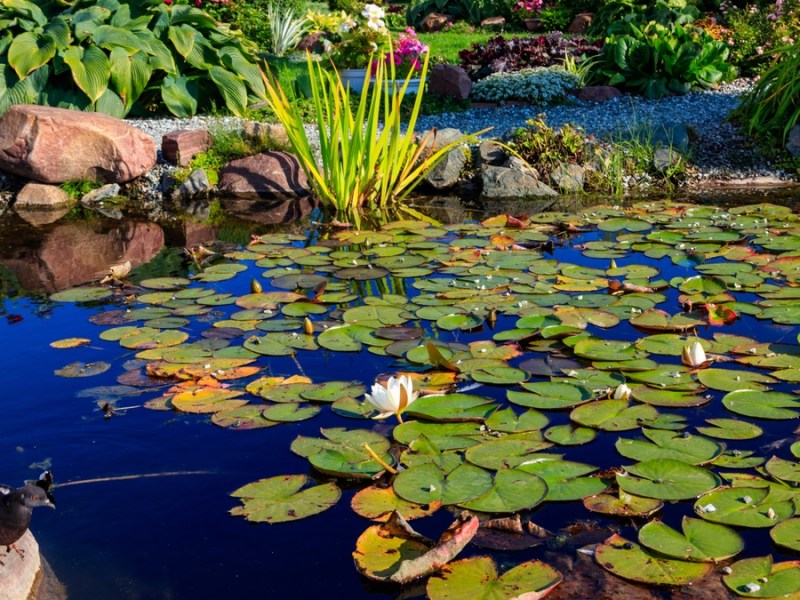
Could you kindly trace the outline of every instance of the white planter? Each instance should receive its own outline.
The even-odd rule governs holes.
[[[339,71],[339,76],[345,87],[349,86],[350,90],[356,93],[361,93],[365,82],[366,74],[366,69],[343,69]],[[406,94],[417,94],[420,88],[421,78],[412,78],[406,90]],[[401,85],[405,80],[399,80],[396,84]],[[375,79],[370,79],[371,84]]]

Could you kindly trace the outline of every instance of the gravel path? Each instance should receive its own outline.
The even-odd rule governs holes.
[[[786,178],[786,174],[775,167],[753,147],[749,139],[739,133],[727,119],[728,115],[738,104],[738,96],[752,85],[748,80],[737,80],[716,90],[699,92],[653,100],[632,96],[625,96],[602,103],[584,103],[579,101],[547,107],[516,105],[493,108],[477,108],[458,113],[449,113],[420,117],[416,130],[421,131],[434,127],[441,128],[453,127],[466,132],[492,127],[492,131],[486,136],[499,136],[524,125],[527,120],[543,114],[548,125],[556,127],[571,123],[598,137],[618,136],[629,130],[644,127],[657,128],[664,125],[685,124],[692,137],[692,161],[696,167],[693,179],[717,178],[730,179],[769,175]],[[131,118],[128,122],[152,136],[160,147],[161,135],[178,128],[236,127],[240,123],[236,118],[195,117],[191,119],[168,118],[140,120]],[[309,128],[310,135],[314,135],[313,128]]]

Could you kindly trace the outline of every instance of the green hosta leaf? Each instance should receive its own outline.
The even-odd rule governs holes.
[[[111,63],[107,55],[97,47],[90,47],[85,50],[74,46],[63,52],[63,60],[70,67],[74,81],[77,85],[94,104],[105,92],[109,83],[111,72]]]
[[[726,586],[740,596],[750,598],[790,598],[800,593],[800,561],[793,561],[774,564],[771,556],[746,558],[730,565],[731,572],[723,576],[723,580]]]
[[[214,66],[209,71],[209,76],[215,84],[226,103],[226,107],[237,116],[243,116],[247,109],[247,90],[240,77],[222,67]]]
[[[465,559],[448,564],[440,572],[429,579],[426,586],[427,597],[433,600],[461,600],[467,598],[474,600],[510,600],[524,597],[533,600],[544,597],[561,582],[561,576],[555,569],[538,560],[522,563],[500,575],[492,558],[483,556]]]
[[[14,69],[20,79],[24,79],[31,72],[46,64],[55,56],[57,48],[57,40],[51,35],[25,32],[16,36],[9,47],[7,56],[9,65]]]
[[[697,515],[706,520],[727,525],[756,528],[761,527],[771,527],[781,521],[792,517],[795,511],[793,503],[780,497],[768,487],[734,487],[715,490],[702,496],[695,502],[694,509]]]
[[[311,487],[306,487],[313,481],[305,475],[287,475],[263,479],[237,489],[231,495],[242,500],[243,506],[232,508],[230,514],[237,516],[244,516],[248,521],[274,523],[298,520],[320,513],[336,504],[341,494],[339,488],[333,482]]]
[[[649,441],[620,438],[615,445],[618,452],[627,458],[640,461],[664,458],[674,459],[692,464],[702,464],[711,461],[722,453],[723,447],[718,443],[704,437],[687,433],[682,434],[663,430],[644,429],[643,433]]]
[[[112,85],[124,104],[125,108],[129,110],[143,92],[150,80],[153,70],[147,57],[144,53],[138,52],[132,55],[119,48],[113,48],[110,53],[111,70],[110,74]]]
[[[631,580],[651,585],[687,585],[701,578],[709,572],[711,565],[704,563],[695,563],[661,557],[647,549],[626,540],[619,535],[615,534],[597,547],[595,551],[595,558],[598,564],[615,575]]]
[[[161,85],[161,93],[162,99],[165,105],[172,114],[178,117],[189,118],[196,114],[198,107],[198,92],[195,84],[185,77],[179,76],[166,76]]]
[[[639,532],[639,542],[648,548],[668,557],[695,562],[718,562],[732,557],[744,550],[744,542],[737,532],[726,526],[684,516],[682,522],[682,534],[660,521],[652,521],[644,525]]]
[[[659,459],[644,461],[637,464],[625,467],[625,472],[616,475],[616,481],[621,489],[631,494],[663,500],[681,500],[694,498],[705,492],[721,485],[721,479],[711,471],[677,460],[663,458]]]

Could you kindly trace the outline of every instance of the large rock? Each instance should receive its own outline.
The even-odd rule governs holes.
[[[130,181],[152,169],[156,161],[156,149],[153,140],[144,133],[120,120],[103,114],[32,105],[13,105],[0,118],[0,169],[37,181],[47,183],[60,183],[76,179],[98,180],[110,183]]]
[[[591,13],[578,13],[573,19],[567,29],[567,33],[578,34],[585,33],[587,29],[591,26],[593,14]]]
[[[560,163],[550,174],[551,183],[563,193],[578,193],[583,191],[585,170],[584,167],[574,163]]]
[[[472,82],[466,72],[461,67],[447,64],[437,64],[431,70],[428,80],[428,92],[443,97],[449,97],[461,100],[468,98],[472,88]]]
[[[221,201],[223,208],[235,215],[267,224],[276,224],[294,221],[305,216],[317,206],[311,193],[306,176],[296,158],[290,154],[277,151],[269,151],[257,155],[232,161],[222,169],[217,189],[222,196]]]
[[[604,85],[596,85],[594,86],[587,86],[573,91],[572,94],[578,99],[584,102],[593,102],[598,103],[607,101],[611,99],[617,98],[623,95],[621,91],[616,87]]]
[[[537,179],[533,173],[507,167],[490,165],[483,168],[481,173],[483,186],[482,197],[486,200],[511,199],[520,199],[545,196],[558,196],[557,192]]]
[[[15,209],[52,210],[58,210],[69,206],[70,202],[69,194],[58,186],[29,182],[21,189],[16,198],[15,205]]]

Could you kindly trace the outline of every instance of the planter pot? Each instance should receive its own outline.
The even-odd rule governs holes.
[[[344,86],[349,88],[353,93],[361,93],[365,82],[366,73],[366,69],[343,69],[338,72]],[[420,78],[412,78],[406,90],[406,94],[416,94],[419,90],[421,81]],[[370,85],[375,80],[370,79]],[[398,83],[400,85],[403,80],[399,80]]]
[[[542,26],[540,18],[529,18],[524,20],[526,28],[530,31],[537,31],[541,30]]]

